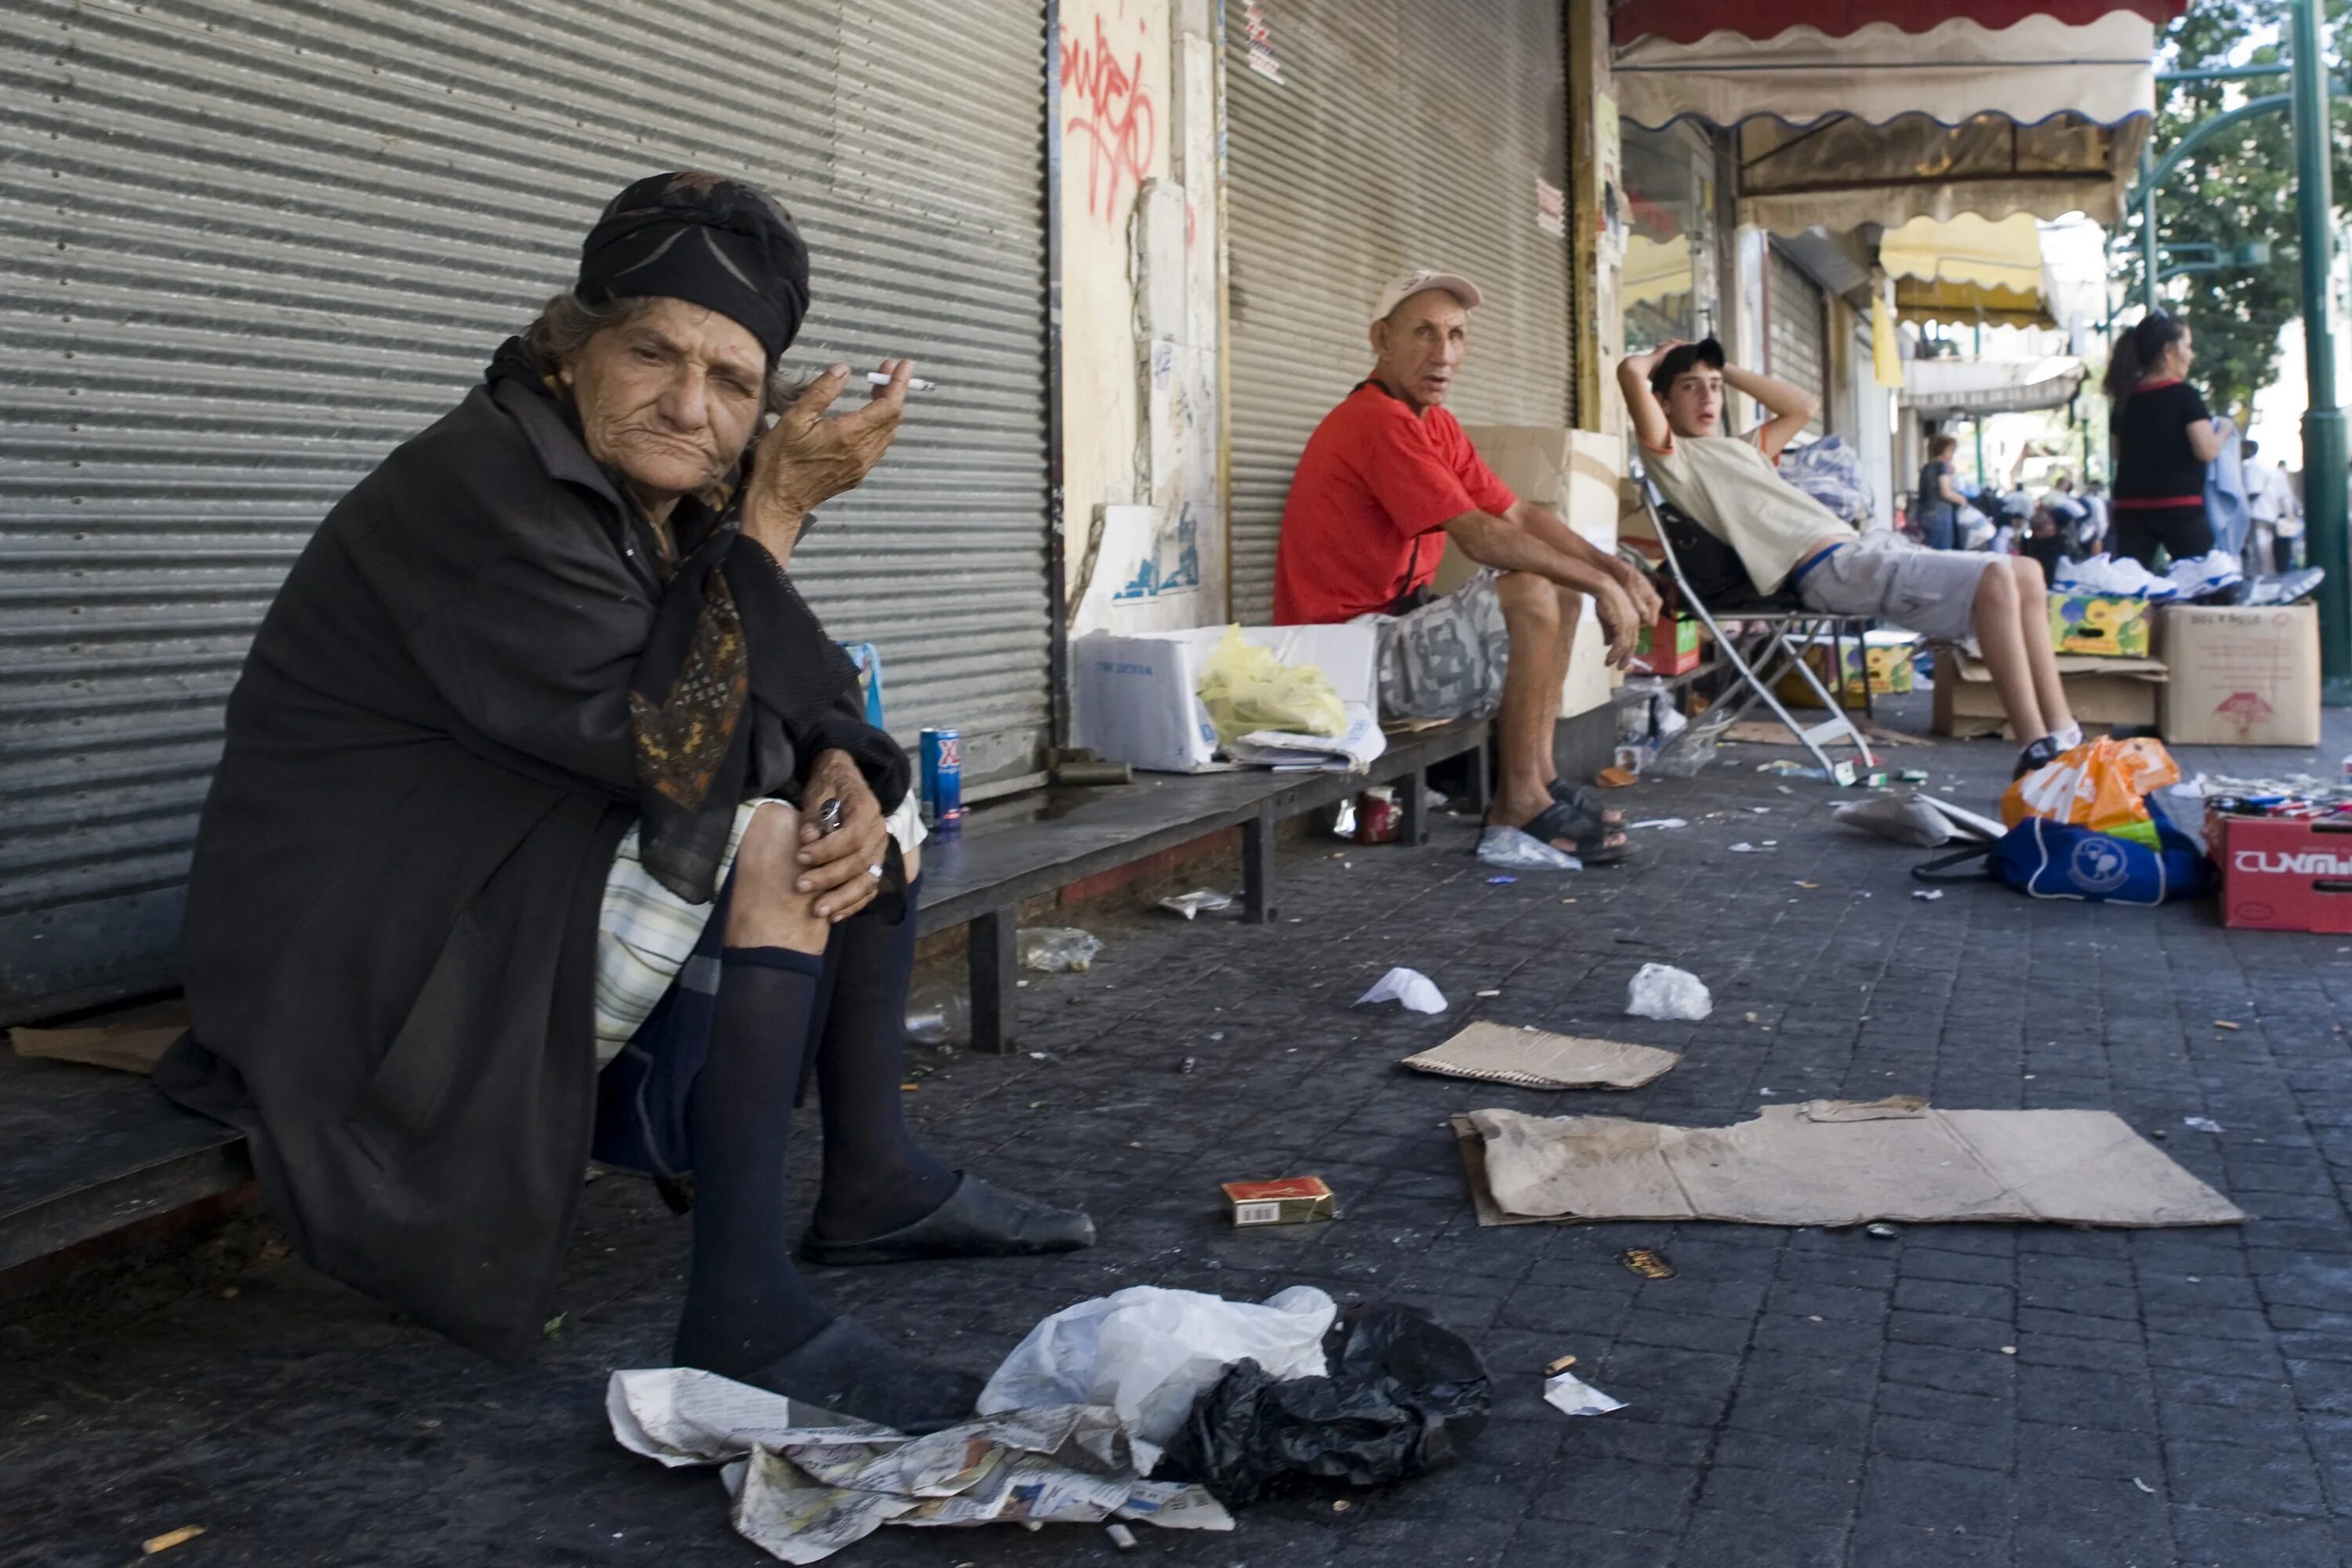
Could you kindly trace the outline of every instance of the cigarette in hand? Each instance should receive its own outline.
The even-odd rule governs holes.
[[[937,382],[911,376],[906,384],[910,391],[929,391],[937,389]],[[892,378],[890,374],[877,370],[867,374],[866,379],[870,384],[877,386],[887,386]]]

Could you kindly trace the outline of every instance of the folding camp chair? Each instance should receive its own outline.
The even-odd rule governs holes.
[[[1877,760],[1863,732],[1803,655],[1802,643],[1824,642],[1837,658],[1844,629],[1851,626],[1858,642],[1866,621],[1861,618],[1826,615],[1804,608],[1792,591],[1756,599],[1742,570],[1722,569],[1703,593],[1685,558],[1702,550],[1727,555],[1728,549],[1666,500],[1637,461],[1633,471],[1666,565],[1685,606],[1700,619],[1738,676],[1741,689],[1718,700],[1707,721],[1729,726],[1760,701],[1832,777],[1850,780],[1854,762],[1832,757],[1830,747],[1851,744],[1864,768],[1874,767]],[[1819,723],[1801,724],[1777,696],[1775,683],[1793,672],[1831,716]],[[1726,621],[1741,626],[1738,637],[1726,634]]]

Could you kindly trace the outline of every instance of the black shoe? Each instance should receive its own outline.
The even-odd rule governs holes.
[[[1092,1220],[1082,1211],[1059,1208],[997,1189],[975,1174],[961,1172],[956,1189],[933,1212],[905,1226],[870,1238],[843,1241],[821,1237],[812,1226],[800,1242],[799,1258],[814,1265],[861,1265],[951,1258],[1017,1257],[1066,1252],[1091,1246],[1097,1237]]]
[[[2055,760],[2064,752],[2053,737],[2046,735],[2022,749],[2012,773],[2013,781]]]
[[[839,1415],[871,1422],[913,1436],[941,1430],[972,1418],[984,1383],[972,1375],[925,1363],[887,1342],[851,1317],[836,1317],[810,1340],[741,1381]]]

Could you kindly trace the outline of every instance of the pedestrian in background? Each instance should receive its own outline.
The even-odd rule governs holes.
[[[2159,547],[2177,562],[2204,556],[2214,549],[2214,533],[2205,498],[2207,466],[2219,456],[2223,444],[2204,398],[2186,379],[2193,362],[2193,341],[2187,324],[2161,312],[2152,312],[2117,336],[2103,384],[2113,406],[2115,551],[2151,569]]]
[[[1956,547],[1958,510],[1968,500],[1956,482],[1953,461],[1957,449],[1957,438],[1947,435],[1935,437],[1929,445],[1929,461],[1922,468],[1919,479],[1919,511],[1917,520],[1922,542],[1930,548],[1948,550]]]

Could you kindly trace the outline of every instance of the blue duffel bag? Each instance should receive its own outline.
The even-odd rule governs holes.
[[[2196,843],[2156,813],[2158,847],[2041,817],[2027,818],[1993,843],[1979,845],[1914,868],[1913,877],[1927,882],[1958,882],[1988,876],[2037,898],[2152,905],[2210,893],[2214,886],[2213,868]]]

